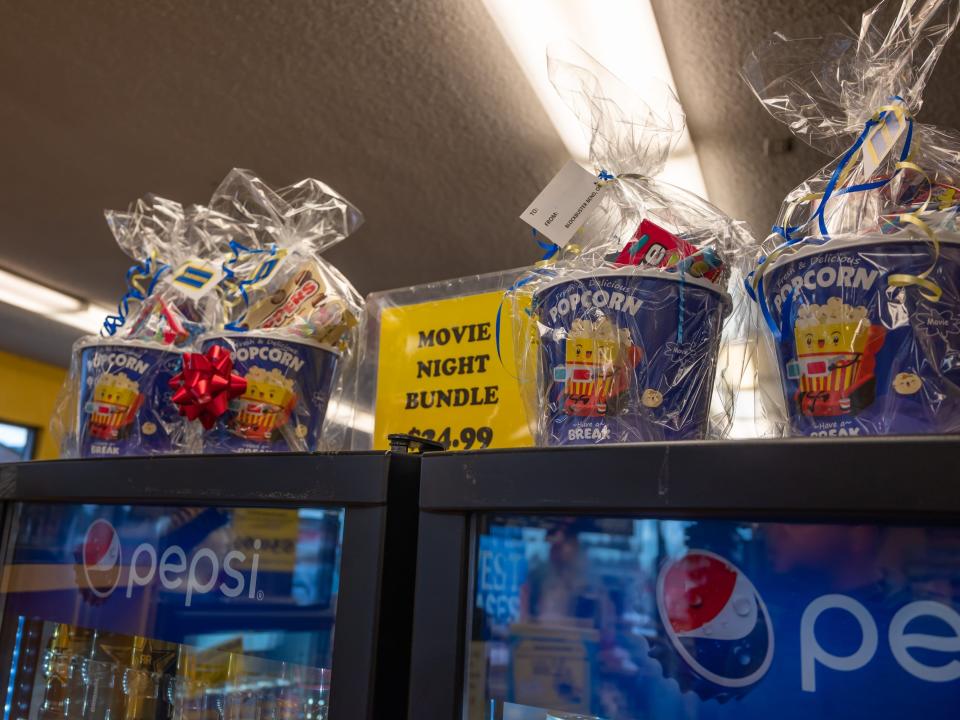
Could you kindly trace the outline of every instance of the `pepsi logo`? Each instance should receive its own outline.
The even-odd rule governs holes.
[[[723,688],[746,690],[765,676],[773,659],[774,637],[769,614],[762,598],[748,577],[730,562],[716,554],[702,550],[692,550],[680,558],[666,563],[660,571],[657,584],[657,604],[661,622],[672,647],[693,674]]]
[[[81,552],[82,567],[88,590],[97,597],[106,598],[113,592],[119,582],[121,571],[121,548],[118,535],[114,527],[107,520],[97,519],[90,525],[85,535]]]

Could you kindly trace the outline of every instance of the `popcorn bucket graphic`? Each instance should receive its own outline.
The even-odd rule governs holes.
[[[541,385],[539,429],[541,444],[568,445],[700,438],[705,435],[723,317],[729,308],[728,297],[708,281],[656,271],[617,271],[580,273],[551,283],[534,294],[532,309],[540,330],[539,375]]]
[[[767,305],[782,337],[776,347],[792,434],[816,436],[844,436],[954,432],[960,430],[960,251],[956,238],[941,238],[941,247],[935,259],[930,242],[909,238],[879,237],[848,241],[837,239],[776,260],[763,278]],[[934,265],[930,277],[943,291],[937,303],[923,297],[916,286],[890,286],[889,275],[918,275]]]
[[[186,426],[170,400],[169,381],[180,365],[181,352],[143,341],[108,342],[93,340],[76,345],[75,352],[79,354],[80,392],[78,412],[79,450],[81,457],[162,454],[178,451],[186,442]]]
[[[109,440],[118,440],[122,431],[126,431],[135,420],[138,412],[143,403],[143,396],[139,391],[139,384],[119,373],[115,374],[107,372],[99,377],[94,387],[94,398],[89,407],[90,412],[89,423],[91,437]]]
[[[799,383],[794,399],[801,413],[814,416],[832,416],[857,413],[874,402],[876,388],[875,369],[877,353],[885,340],[885,328],[870,323],[866,316],[866,308],[852,308],[845,306],[839,298],[832,297],[825,306],[806,304],[800,307],[794,330],[798,360],[788,362],[787,375],[797,379]]]
[[[247,374],[247,390],[234,404],[235,413],[232,427],[237,433],[246,438],[259,441],[269,441],[273,435],[287,424],[295,407],[297,398],[292,379],[286,377],[276,369],[268,371],[255,365]]]
[[[206,337],[202,342],[202,352],[219,343],[230,351],[234,362],[234,371],[246,379],[247,387],[243,394],[232,402],[227,412],[212,429],[203,434],[203,450],[208,453],[286,451],[311,451],[316,449],[339,362],[339,352],[333,348],[306,340],[281,338],[269,333],[253,331],[248,333],[232,333]]]
[[[564,410],[567,414],[592,417],[605,416],[615,403],[629,391],[633,380],[632,371],[641,360],[642,353],[633,343],[627,330],[617,330],[604,315],[595,322],[585,318],[573,321],[565,343],[566,364],[554,368],[554,379],[564,383]]]

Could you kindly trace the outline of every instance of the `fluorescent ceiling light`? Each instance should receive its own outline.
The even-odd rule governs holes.
[[[98,333],[106,315],[111,314],[111,310],[105,307],[92,304],[6,271],[0,269],[0,302],[8,304],[89,333]]]
[[[116,310],[112,310],[104,306],[89,304],[84,309],[69,313],[56,313],[47,315],[48,318],[62,324],[68,325],[91,334],[99,334],[104,325],[105,318],[109,315],[115,314]]]
[[[573,158],[582,164],[588,162],[588,141],[581,124],[560,98],[549,81],[546,63],[546,48],[550,42],[568,39],[578,44],[643,98],[654,99],[663,95],[656,86],[663,82],[676,90],[650,0],[599,0],[595,2],[580,0],[483,0],[486,6],[525,73],[537,96]],[[701,169],[689,134],[686,130],[660,178],[707,198]]]

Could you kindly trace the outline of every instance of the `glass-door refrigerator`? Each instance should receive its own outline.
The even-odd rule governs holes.
[[[386,453],[351,453],[335,455],[216,456],[66,461],[0,466],[0,492],[4,498],[0,633],[0,692],[4,697],[3,720],[331,720],[375,717],[405,705],[416,528],[417,458]]]
[[[409,717],[451,720],[768,720],[881,720],[914,717],[937,720],[960,717],[960,485],[955,468],[960,446],[956,438],[724,442],[427,455],[422,463],[421,512]]]

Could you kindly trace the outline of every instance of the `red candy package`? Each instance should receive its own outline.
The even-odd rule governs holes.
[[[644,219],[631,240],[614,259],[615,263],[623,265],[643,265],[660,268],[671,268],[679,266],[684,272],[716,282],[724,269],[711,248],[699,248],[669,232],[649,220]]]

